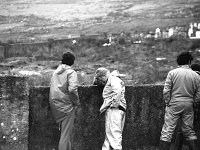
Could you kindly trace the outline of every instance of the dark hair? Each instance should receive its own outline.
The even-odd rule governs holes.
[[[177,60],[176,60],[178,65],[184,65],[189,64],[189,61],[190,63],[193,59],[193,57],[190,52],[186,51],[187,52],[183,52],[177,56]]]
[[[200,72],[200,64],[195,63],[191,65],[191,69],[194,71],[196,71]]]
[[[74,64],[75,57],[73,53],[71,52],[66,52],[64,53],[63,53],[61,61],[62,61],[62,64],[65,64],[70,66]]]

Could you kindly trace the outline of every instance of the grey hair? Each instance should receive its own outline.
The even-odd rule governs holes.
[[[107,69],[103,67],[98,68],[95,72],[95,76],[93,80],[93,84],[98,85],[105,85],[105,81],[102,80],[102,78],[104,75],[107,79],[110,75],[110,71]]]
[[[108,69],[107,69],[103,67],[98,68],[95,72],[95,75],[98,76],[104,76],[102,75],[106,76],[111,73],[110,72]]]

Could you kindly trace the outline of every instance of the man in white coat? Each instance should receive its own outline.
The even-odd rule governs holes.
[[[103,103],[100,109],[100,113],[106,112],[105,113],[105,130],[106,134],[104,144],[103,142],[102,150],[122,150],[122,134],[125,120],[126,102],[124,95],[125,91],[125,87],[124,83],[120,78],[122,75],[117,71],[110,73],[110,71],[105,68],[101,67],[103,68],[98,68],[95,73],[94,84],[104,86],[103,92],[102,94],[104,102]]]

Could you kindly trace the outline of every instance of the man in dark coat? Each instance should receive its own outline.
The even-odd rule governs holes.
[[[73,139],[73,134],[74,136],[73,130],[75,115],[75,109],[79,104],[79,100],[77,88],[77,74],[71,67],[74,63],[75,57],[73,53],[69,52],[62,54],[62,62],[54,72],[51,79],[50,90],[49,100],[51,109],[54,117],[57,123],[59,123],[61,127],[61,134],[59,144],[59,150],[70,150],[72,149]]]

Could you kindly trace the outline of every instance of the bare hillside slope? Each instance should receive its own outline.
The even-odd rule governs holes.
[[[157,27],[163,28],[171,26],[188,26],[190,22],[196,22],[200,21],[200,4],[199,0],[141,0],[70,0],[37,0],[33,1],[29,0],[1,0],[0,7],[0,40],[2,39],[31,38],[33,37],[43,39],[53,37],[57,38],[58,37],[64,38],[71,34],[94,34],[104,32],[113,32],[141,30],[153,30]]]

